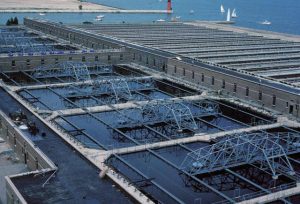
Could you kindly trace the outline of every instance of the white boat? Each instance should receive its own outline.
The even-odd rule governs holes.
[[[227,13],[227,17],[226,21],[229,22],[231,21],[231,15],[230,8],[229,8]]]
[[[181,19],[181,16],[177,16],[174,18],[178,19]]]
[[[39,13],[40,16],[45,16],[45,13]]]
[[[94,21],[102,21],[102,18],[95,18]]]
[[[101,19],[104,18],[104,15],[100,15],[96,16],[97,19]]]
[[[225,10],[222,4],[220,8],[221,13],[225,13]]]
[[[237,18],[236,9],[233,9],[231,16],[233,18]]]
[[[263,25],[271,25],[271,22],[267,20],[264,21],[260,23]]]
[[[159,19],[155,21],[159,22],[165,22],[165,20],[163,19]]]

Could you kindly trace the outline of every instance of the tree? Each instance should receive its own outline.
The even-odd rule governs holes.
[[[11,18],[7,20],[6,25],[9,26],[14,25],[18,25],[18,18],[17,17],[13,18],[11,16]]]
[[[79,5],[79,10],[82,10],[83,6],[81,5]]]
[[[13,21],[14,26],[15,25],[16,25],[20,24],[18,22],[18,18],[16,16]]]

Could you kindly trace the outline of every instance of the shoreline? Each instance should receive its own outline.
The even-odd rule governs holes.
[[[144,14],[142,13],[149,14],[169,14],[173,13],[173,11],[163,10],[135,10],[115,9],[89,9],[85,10],[65,9],[38,9],[35,8],[31,9],[10,9],[12,10],[6,9],[0,9],[0,13],[126,13],[139,14],[137,13]]]
[[[0,13],[137,13],[144,14],[142,13],[155,14],[165,14],[172,13],[172,11],[162,10],[158,10],[138,9],[130,10],[103,5],[99,3],[95,3],[86,1],[74,0],[48,0],[42,3],[38,0],[0,0]],[[26,1],[25,5],[24,1]]]
[[[0,9],[2,12],[6,10],[13,11],[34,10],[76,10],[80,11],[87,10],[112,10],[119,9],[109,6],[107,6],[90,2],[84,1],[82,2],[78,0],[48,0],[43,2],[42,4],[40,0],[1,0],[0,3]]]

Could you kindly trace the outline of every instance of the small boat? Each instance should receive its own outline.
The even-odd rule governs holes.
[[[233,18],[237,18],[236,9],[233,9],[231,16]]]
[[[155,21],[159,22],[165,22],[165,20],[163,19],[159,19]]]
[[[227,13],[227,17],[226,21],[229,22],[231,21],[231,15],[230,8],[229,8]]]
[[[190,12],[190,14],[194,14],[194,10],[190,10],[189,14]]]
[[[263,25],[271,25],[271,22],[267,20],[264,21],[260,23]]]
[[[89,21],[85,21],[82,23],[88,25],[93,24],[93,23]]]
[[[177,16],[174,18],[178,19],[181,19],[181,16]]]
[[[222,4],[220,8],[221,13],[225,13],[225,10]]]
[[[39,13],[40,16],[45,16],[45,13]]]
[[[102,21],[102,18],[95,18],[94,21]]]
[[[100,15],[96,16],[97,19],[101,19],[104,18],[104,15]]]

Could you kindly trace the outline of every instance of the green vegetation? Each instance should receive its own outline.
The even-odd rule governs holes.
[[[79,5],[79,10],[82,10],[83,6],[81,5]]]
[[[16,16],[15,18],[11,18],[7,20],[6,24],[7,26],[18,25],[19,24],[18,19]]]

